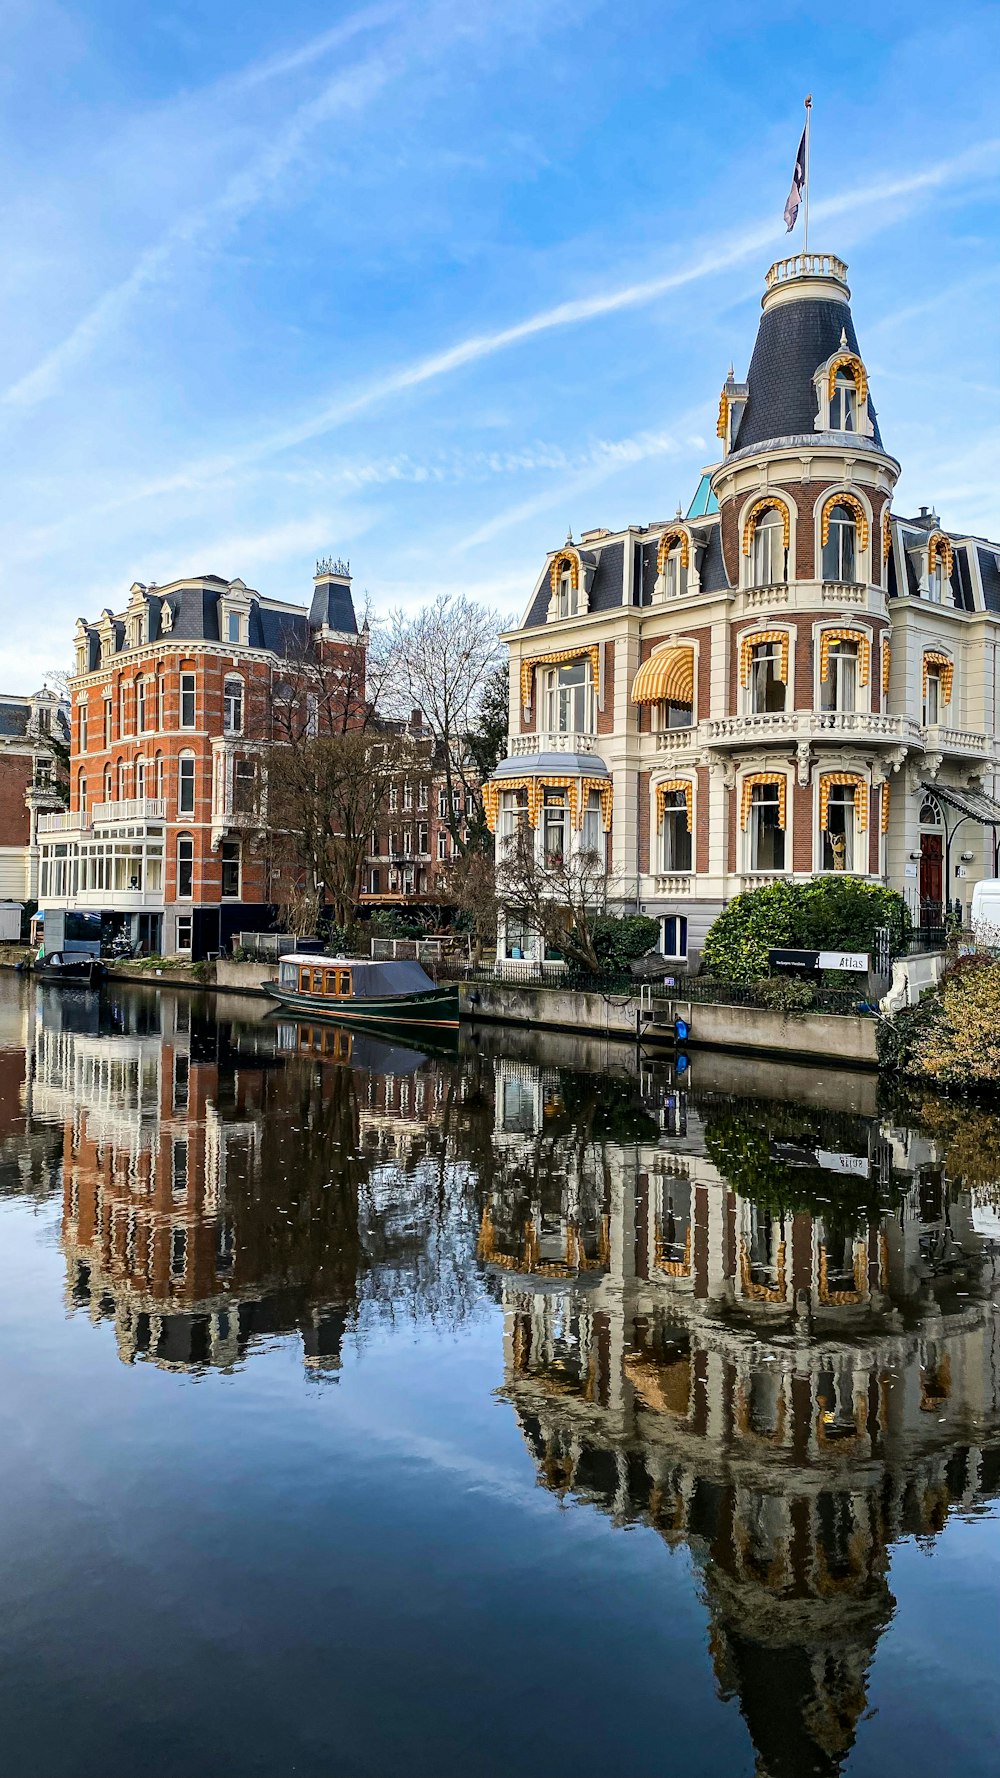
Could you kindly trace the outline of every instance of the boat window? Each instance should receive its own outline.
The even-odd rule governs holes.
[[[300,967],[299,972],[299,992],[308,992],[310,988],[311,973],[309,967]]]
[[[325,986],[324,990],[326,994],[331,995],[339,993],[339,972],[334,970],[328,969],[325,973]]]
[[[352,994],[352,974],[350,970],[343,970],[337,972],[338,979],[337,984],[337,991],[338,995],[350,997]]]

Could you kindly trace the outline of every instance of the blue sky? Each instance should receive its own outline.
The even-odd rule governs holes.
[[[519,615],[544,554],[572,529],[663,519],[687,501],[713,449],[718,392],[730,361],[746,370],[766,267],[788,247],[781,218],[807,90],[814,94],[811,243],[848,259],[856,320],[886,443],[905,466],[896,510],[936,503],[946,523],[1000,538],[1000,125],[996,111],[1000,10],[993,6],[771,4],[698,6],[658,0],[380,0],[359,8],[331,0],[144,0],[0,0],[0,211],[5,249],[0,261],[0,690],[32,690],[47,668],[68,664],[73,621],[123,603],[130,583],[214,571],[279,597],[307,597],[317,554],[345,554],[377,611],[459,587]]]

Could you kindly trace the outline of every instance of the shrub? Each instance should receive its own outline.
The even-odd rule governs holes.
[[[626,972],[632,961],[647,954],[656,944],[659,930],[657,920],[643,915],[603,915],[594,920],[592,935],[594,949],[601,966],[611,972]]]
[[[777,881],[738,895],[720,914],[707,934],[703,953],[705,968],[720,980],[747,984],[768,976],[768,952],[774,948],[873,950],[877,928],[889,927],[891,956],[905,951],[912,926],[904,899],[893,890],[843,874],[818,876],[803,884]]]
[[[790,1013],[803,1012],[815,1005],[815,995],[813,987],[809,982],[794,978],[778,976],[764,979],[755,985],[755,996],[759,1004],[765,1007]]]
[[[938,993],[914,1011],[923,1014],[907,1047],[904,1067],[909,1073],[947,1088],[961,1090],[981,1085],[1000,1086],[1000,962],[987,961],[974,968],[955,969],[941,984]]]

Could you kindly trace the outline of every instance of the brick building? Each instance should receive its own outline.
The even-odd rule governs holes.
[[[511,666],[510,746],[487,790],[488,817],[503,837],[523,822],[535,830],[540,860],[603,850],[613,877],[613,903],[659,917],[665,955],[694,958],[714,917],[736,892],[765,881],[843,870],[894,886],[908,897],[914,915],[935,924],[955,899],[967,903],[976,879],[996,875],[997,650],[1000,639],[1000,544],[945,529],[927,507],[909,519],[890,510],[900,467],[883,444],[851,312],[846,265],[831,254],[801,254],[776,262],[767,273],[760,325],[746,380],[727,377],[719,403],[720,460],[707,468],[685,516],[615,532],[592,530],[547,556],[520,627],[507,636]],[[538,940],[509,929],[506,953],[533,956]]]
[[[60,784],[60,762],[52,741],[65,747],[69,740],[68,707],[64,699],[46,687],[32,696],[0,695],[0,900],[24,901],[38,899],[38,824],[40,815],[64,807],[64,792]]]
[[[446,773],[442,746],[426,723],[421,710],[414,710],[408,722],[384,722],[380,726],[406,739],[411,764],[399,773],[399,782],[390,787],[380,823],[371,836],[371,850],[366,864],[361,903],[368,907],[439,902],[444,898],[446,868],[458,851],[457,841],[466,838],[478,787],[467,761],[451,777]]]
[[[348,706],[360,706],[364,697],[364,635],[359,636],[347,565],[329,561],[318,564],[309,606],[269,599],[242,583],[208,575],[157,586],[133,585],[125,611],[77,623],[71,693],[70,807],[66,813],[40,817],[40,903],[54,914],[91,915],[94,930],[121,931],[146,950],[202,956],[225,947],[238,930],[271,930],[275,916],[262,841],[266,818],[264,767],[267,749],[286,734],[279,713],[301,693],[295,673],[305,663],[319,663],[329,682],[339,676]]]

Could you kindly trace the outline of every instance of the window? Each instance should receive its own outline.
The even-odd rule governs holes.
[[[234,761],[233,792],[233,814],[250,815],[257,813],[257,767],[255,759],[241,758]]]
[[[81,770],[78,775],[78,797],[77,804],[79,812],[84,815],[87,811],[87,785],[86,774]]]
[[[370,873],[369,888],[369,892],[373,895],[379,894],[380,874],[378,868],[373,868]]]
[[[128,794],[128,768],[125,760],[119,760],[117,771],[117,793],[119,801],[124,801]]]
[[[583,813],[581,837],[581,847],[583,851],[598,854],[602,859],[605,855],[605,847],[601,795],[599,791],[591,790],[588,794],[587,800]]]
[[[429,798],[428,795],[428,786],[426,782],[421,782],[418,786],[418,799],[417,804],[418,810],[425,811],[428,809]]]
[[[573,571],[571,565],[566,563],[561,566],[556,589],[556,615],[560,618],[576,615],[579,609],[578,589],[573,586]]]
[[[691,727],[694,721],[694,712],[693,705],[676,699],[668,699],[654,705],[656,729],[661,730]]]
[[[775,640],[754,645],[751,652],[749,687],[751,714],[784,712],[786,700],[786,687],[780,675],[782,670],[782,643]]]
[[[189,1056],[185,1053],[179,1052],[174,1055],[173,1068],[173,1105],[175,1109],[187,1109],[189,1101]]]
[[[193,841],[190,835],[179,835],[177,842],[177,897],[184,899],[191,899],[193,892],[193,860],[194,854]],[[186,948],[181,944],[180,937],[181,920],[178,919],[178,949],[190,948],[190,920],[188,920],[188,942]]]
[[[418,825],[417,836],[417,849],[418,855],[423,856],[427,855],[429,851],[429,831],[427,823],[422,823]]]
[[[857,578],[857,518],[849,507],[838,504],[831,509],[828,516],[829,529],[826,542],[822,547],[822,575],[825,582],[853,583]]]
[[[80,704],[78,720],[79,750],[82,754],[87,751],[88,741],[88,719],[87,704]]]
[[[185,729],[193,729],[196,725],[196,678],[194,672],[182,672],[180,676],[180,728]]]
[[[143,758],[138,758],[135,764],[135,781],[136,797],[140,799],[145,798],[146,792],[147,770],[146,763]]]
[[[195,811],[195,775],[196,763],[193,754],[184,754],[179,757],[178,768],[178,815],[193,815]]]
[[[105,749],[110,748],[113,743],[113,701],[111,695],[106,695],[104,702],[103,729],[103,742]]]
[[[223,716],[223,729],[225,734],[230,735],[242,733],[243,727],[243,696],[244,688],[242,679],[238,677],[230,677],[225,680],[224,687]]]
[[[666,598],[674,598],[684,596],[688,588],[688,571],[682,560],[682,547],[679,543],[668,555],[664,564],[664,593]]]
[[[771,782],[752,786],[749,821],[750,870],[784,870],[785,836],[781,823],[781,807],[778,782]]]
[[[176,948],[178,952],[190,953],[192,949],[192,942],[193,920],[191,915],[178,915],[176,923]]]
[[[446,789],[440,788],[438,795],[438,814],[440,819],[446,819],[448,814],[448,799]]]
[[[854,786],[850,785],[829,785],[825,830],[822,835],[822,871],[852,871],[855,867],[855,825],[856,811]]]
[[[112,769],[110,765],[106,765],[103,776],[103,799],[105,803],[110,803],[113,799],[113,780]]]
[[[853,376],[846,370],[837,371],[829,409],[829,427],[831,431],[853,432],[857,430],[858,409],[857,404],[857,390]]]
[[[781,512],[771,507],[762,516],[753,533],[752,546],[752,567],[753,585],[766,586],[784,582],[787,577],[787,553],[784,541],[785,520]]]
[[[240,613],[232,611],[227,613],[226,626],[226,638],[229,643],[239,645],[242,640],[242,622]]]
[[[158,673],[153,686],[152,725],[157,731],[163,728],[163,684],[162,675]]]
[[[137,700],[137,732],[142,733],[146,731],[148,724],[147,693],[147,685],[145,679],[140,679],[136,684]]]
[[[929,567],[927,579],[927,595],[929,600],[936,603],[942,603],[944,599],[945,578],[944,567],[939,553],[935,560],[934,567]]]
[[[128,689],[126,683],[122,680],[119,690],[119,733],[122,737],[129,732],[129,726]]]
[[[164,792],[164,763],[162,753],[155,756],[153,775],[152,792],[157,799],[162,799]]]
[[[413,853],[413,834],[411,828],[405,828],[403,835],[403,853],[405,857],[411,857]]]
[[[174,1227],[171,1231],[170,1270],[171,1278],[175,1280],[183,1279],[186,1271],[187,1249],[187,1230],[182,1227]]]
[[[830,643],[828,653],[827,678],[821,683],[821,708],[826,711],[853,712],[857,707],[858,667],[858,648],[855,642],[839,640]]]
[[[498,829],[501,840],[509,840],[528,826],[528,792],[524,787],[519,789],[506,791],[501,794]],[[439,844],[447,838],[442,832],[439,836]]]
[[[390,812],[395,812],[398,810],[399,800],[398,786],[394,784],[389,787],[388,805]]]
[[[413,787],[411,781],[405,781],[403,788],[403,806],[404,810],[411,810],[413,806]]]
[[[221,893],[224,898],[239,898],[241,890],[240,880],[241,874],[241,848],[239,840],[223,840],[221,847]]]
[[[664,957],[681,959],[687,957],[687,917],[680,915],[663,917],[661,924],[661,952]]]
[[[943,705],[940,666],[928,662],[925,669],[926,681],[923,704],[923,721],[925,726],[932,726],[940,724]]]
[[[543,818],[543,843],[546,869],[557,870],[563,867],[566,855],[567,818],[566,796],[564,790],[546,789],[544,793]]]
[[[531,955],[532,947],[530,931],[524,919],[508,914],[505,921],[504,942],[504,951],[507,959],[519,960]]]
[[[588,660],[580,660],[548,671],[546,675],[546,727],[550,732],[567,733],[593,733],[593,700],[590,668]]]
[[[688,828],[687,800],[683,790],[670,790],[662,793],[661,852],[661,867],[664,872],[689,872],[692,867],[692,836]]]
[[[438,831],[437,842],[437,854],[439,862],[447,859],[448,836],[446,830],[442,829]]]

